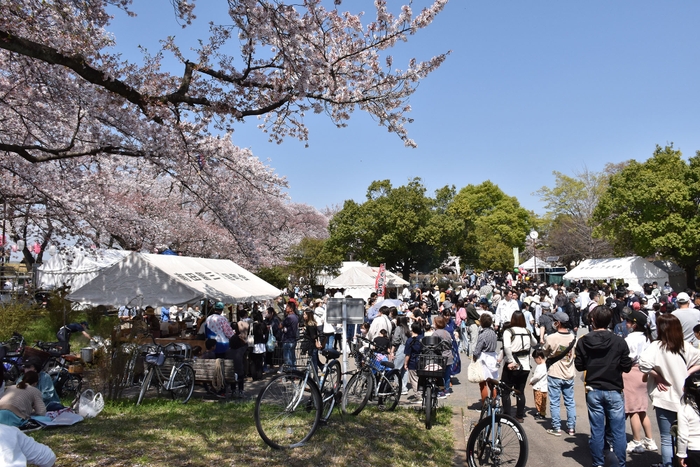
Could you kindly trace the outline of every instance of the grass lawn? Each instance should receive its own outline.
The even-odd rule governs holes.
[[[427,431],[418,412],[409,408],[398,408],[393,412],[379,412],[376,406],[368,406],[358,417],[344,416],[335,411],[328,424],[320,427],[305,447],[277,452],[266,446],[257,433],[253,416],[254,402],[226,403],[192,400],[185,405],[163,399],[148,399],[138,408],[133,401],[107,402],[99,417],[68,427],[45,429],[30,434],[38,441],[51,447],[58,456],[57,466],[244,466],[249,467],[292,466],[417,466],[424,467],[452,465],[454,438],[450,408],[439,408],[436,425]]]

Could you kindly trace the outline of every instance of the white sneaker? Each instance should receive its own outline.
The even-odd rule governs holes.
[[[642,442],[644,449],[648,451],[658,451],[658,448],[653,439],[648,438],[644,438]]]
[[[632,440],[627,444],[626,451],[628,453],[640,453],[645,451],[645,448],[641,441]]]

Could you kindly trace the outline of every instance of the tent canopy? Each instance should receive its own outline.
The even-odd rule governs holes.
[[[70,286],[72,290],[76,290],[95,278],[102,270],[124,259],[131,252],[122,250],[108,249],[89,252],[75,246],[59,252],[37,268],[37,287],[44,289],[51,289],[65,285]]]
[[[634,290],[642,290],[643,283],[649,283],[656,281],[661,284],[668,281],[668,274],[650,262],[639,256],[630,256],[632,257],[616,258],[590,259],[584,261],[562,277],[566,280],[615,280],[620,279],[629,284],[629,287]]]
[[[527,270],[535,270],[535,260],[536,264],[538,270],[546,268],[550,268],[551,266],[550,264],[541,259],[536,259],[533,255],[533,257],[522,263],[517,267]]]
[[[67,298],[72,301],[95,305],[118,305],[161,306],[182,305],[209,298],[229,303],[257,301],[271,299],[281,294],[280,290],[229,260],[223,260],[153,254],[131,253],[126,258],[101,272],[98,276],[81,288],[72,292]]]
[[[375,281],[380,267],[360,266],[355,266],[348,269],[325,285],[325,289],[346,289],[346,295],[350,295],[355,298],[359,298],[368,299],[371,293],[375,291]],[[409,283],[400,277],[390,271],[386,271],[386,288],[393,288],[410,285]]]
[[[328,283],[326,284],[326,288],[336,288],[340,289],[374,287],[377,275],[379,271],[379,267],[361,266],[356,266],[349,269]],[[386,283],[387,287],[396,287],[409,285],[409,283],[390,271],[386,271]]]
[[[667,273],[669,277],[669,284],[674,291],[684,291],[687,287],[687,280],[686,271],[675,263],[669,260],[657,260],[652,263]]]

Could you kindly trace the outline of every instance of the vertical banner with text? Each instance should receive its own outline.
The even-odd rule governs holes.
[[[375,288],[379,297],[385,297],[386,273],[385,265],[383,262],[380,266],[377,276],[375,280]]]

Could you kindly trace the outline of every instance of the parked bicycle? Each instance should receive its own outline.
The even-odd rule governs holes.
[[[341,407],[344,414],[358,415],[366,406],[369,401],[376,400],[380,410],[394,410],[399,402],[401,391],[400,371],[394,368],[394,363],[389,361],[385,355],[376,351],[376,344],[357,335],[358,340],[361,344],[353,352],[357,369],[348,382],[343,392]]]
[[[425,414],[425,423],[426,429],[431,429],[434,422],[438,405],[438,389],[439,383],[444,381],[444,374],[447,363],[447,357],[442,355],[443,350],[451,347],[449,342],[440,340],[437,336],[426,336],[421,341],[422,347],[418,367],[416,373],[418,377],[418,387],[422,389],[422,409]]]
[[[7,384],[14,384],[22,373],[23,366],[22,362],[25,345],[24,339],[22,335],[14,331],[9,341],[0,343],[0,356],[4,369],[4,379]]]
[[[495,397],[487,397],[482,407],[480,421],[473,427],[467,442],[467,462],[470,467],[485,466],[491,466],[495,467],[505,465],[516,467],[522,467],[526,465],[528,456],[528,441],[522,425],[510,415],[502,413],[501,394],[512,392],[517,395],[521,393],[506,384],[497,380],[488,378],[486,381],[489,388],[489,395],[494,389],[496,393]]]
[[[71,372],[71,365],[78,364],[81,360],[79,357],[71,355],[60,355],[60,345],[56,342],[46,342],[38,341],[35,346],[51,355],[44,364],[43,369],[52,379],[56,393],[61,398],[70,398],[74,400],[80,393],[82,389],[83,379],[81,373]]]
[[[312,437],[320,423],[328,420],[336,404],[340,402],[342,395],[341,367],[338,359],[340,352],[330,349],[325,349],[318,352],[326,359],[326,363],[318,370],[310,357],[299,350],[301,341],[297,342],[297,366],[282,365],[282,373],[277,375],[262,389],[257,398],[254,413],[257,430],[264,442],[274,449],[294,448],[304,444]]]
[[[153,387],[159,396],[162,391],[169,391],[173,400],[180,400],[183,404],[188,402],[193,393],[195,380],[195,373],[190,363],[191,357],[191,349],[189,345],[180,343],[172,343],[164,347],[155,343],[155,340],[152,345],[145,346],[143,354],[144,358],[144,375],[136,405],[141,403],[149,390]]]

